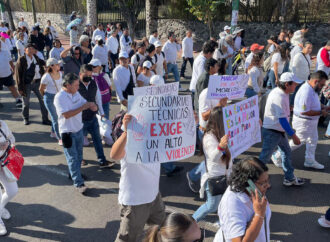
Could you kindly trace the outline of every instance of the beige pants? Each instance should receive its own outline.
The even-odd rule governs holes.
[[[120,214],[121,218],[120,227],[117,235],[116,242],[133,242],[142,241],[142,238],[141,238],[145,224],[152,225],[161,225],[165,219],[166,215],[165,214],[165,206],[159,192],[154,201],[150,203],[140,205],[132,206],[124,205],[120,205]]]

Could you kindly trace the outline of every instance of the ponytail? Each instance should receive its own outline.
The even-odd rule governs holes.
[[[145,238],[143,241],[144,242],[161,242],[160,237],[160,227],[159,225],[155,225],[153,226],[149,229]]]

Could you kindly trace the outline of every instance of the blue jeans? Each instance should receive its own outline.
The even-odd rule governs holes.
[[[199,180],[200,182],[201,177],[206,171],[205,162],[203,161],[197,165],[188,173],[190,180],[197,183]]]
[[[227,65],[226,72],[225,70],[226,74],[227,75],[233,75],[232,70],[232,58],[234,57],[231,57],[226,59]]]
[[[268,76],[268,78],[267,87],[271,87],[271,89],[274,89],[276,86],[276,79],[275,74],[273,70],[270,70]]]
[[[262,136],[263,140],[262,145],[262,150],[260,154],[259,159],[265,164],[270,162],[270,159],[275,150],[279,147],[281,151],[282,165],[284,173],[284,178],[290,181],[294,179],[294,168],[292,167],[291,154],[291,149],[286,136],[284,133],[282,134],[269,129],[262,128]]]
[[[199,207],[192,216],[196,221],[197,222],[201,221],[204,218],[210,213],[213,213],[217,211],[222,195],[212,196],[210,192],[209,191],[208,185],[206,182],[206,189],[205,187],[207,199],[206,202]]]
[[[248,87],[246,90],[245,95],[248,99],[249,98],[255,95],[257,95],[257,94],[254,90],[254,89]]]
[[[67,162],[69,171],[74,184],[74,186],[78,187],[84,185],[84,181],[81,175],[81,164],[83,152],[83,135],[82,128],[81,130],[75,133],[71,133],[72,142],[72,146],[69,148],[64,148],[64,152]]]
[[[177,64],[175,64],[167,63],[167,69],[168,73],[172,72],[174,76],[175,81],[178,82],[180,81],[180,78]]]
[[[100,134],[99,126],[98,121],[96,117],[95,116],[92,120],[88,121],[83,121],[83,128],[84,134],[90,133],[92,137],[93,143],[95,149],[96,155],[97,153],[98,162],[101,164],[106,161],[106,160],[103,149],[102,142]]]
[[[49,114],[51,118],[52,124],[52,131],[56,133],[57,139],[61,139],[60,132],[59,134],[58,121],[58,117],[56,111],[56,109],[54,105],[54,100],[55,94],[53,94],[45,92],[44,96],[43,97],[44,102],[45,106],[48,111]]]
[[[161,163],[162,168],[165,169],[165,172],[168,173],[172,172],[175,168],[176,167],[174,163],[175,162],[167,162],[165,163]]]
[[[104,111],[105,118],[109,120],[110,106],[110,102],[104,104],[102,104],[102,107]]]

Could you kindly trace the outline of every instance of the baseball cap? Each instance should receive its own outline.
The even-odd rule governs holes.
[[[100,60],[98,59],[93,59],[88,63],[94,67],[101,66],[102,65]]]
[[[284,82],[282,83],[293,81],[297,83],[301,83],[304,82],[300,80],[293,74],[295,73],[290,72],[286,72],[282,74],[280,78],[280,82]]]
[[[137,43],[137,48],[145,47],[145,45],[143,41]]]
[[[165,83],[163,77],[159,75],[153,75],[150,79],[150,84],[156,86],[160,85],[164,85]]]
[[[225,32],[226,30],[230,30],[232,28],[227,25],[224,27]]]
[[[145,67],[149,69],[152,67],[152,63],[150,61],[146,61],[143,63],[143,67]]]
[[[99,41],[103,39],[101,35],[96,35],[95,38],[96,41]]]
[[[36,26],[32,26],[31,29],[31,31],[37,31],[38,30]]]
[[[60,61],[54,58],[49,58],[46,63],[47,68],[48,67],[54,65],[56,65],[62,63]]]
[[[250,50],[252,51],[259,50],[263,50],[264,48],[264,46],[262,45],[260,45],[256,43],[255,43],[251,45]]]
[[[156,41],[154,44],[156,48],[159,47],[163,46],[162,45],[160,41]]]
[[[129,56],[127,52],[125,51],[121,51],[119,54],[119,58],[129,58]]]

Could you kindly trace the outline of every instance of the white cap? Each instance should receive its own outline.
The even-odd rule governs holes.
[[[227,30],[229,30],[232,28],[230,26],[226,25],[224,28],[225,32]]]
[[[156,41],[154,44],[156,48],[159,47],[163,46],[162,45],[160,41]]]
[[[165,83],[163,77],[159,75],[153,75],[150,79],[150,84],[156,86],[160,85],[164,85]]]
[[[150,61],[146,61],[143,63],[143,67],[145,67],[149,69],[152,67],[152,63]]]
[[[96,35],[95,38],[96,41],[102,40],[103,39],[101,35]]]
[[[282,74],[280,78],[280,82],[284,82],[282,83],[293,81],[297,83],[302,83],[302,81],[297,78],[294,74],[295,73],[290,72],[286,72]]]
[[[119,54],[119,58],[129,58],[129,56],[127,52],[125,51],[121,51]]]
[[[94,67],[101,66],[102,65],[100,60],[98,59],[93,59],[88,63]]]
[[[60,61],[54,58],[49,58],[46,63],[47,68],[48,67],[54,65],[56,65],[62,63]]]

